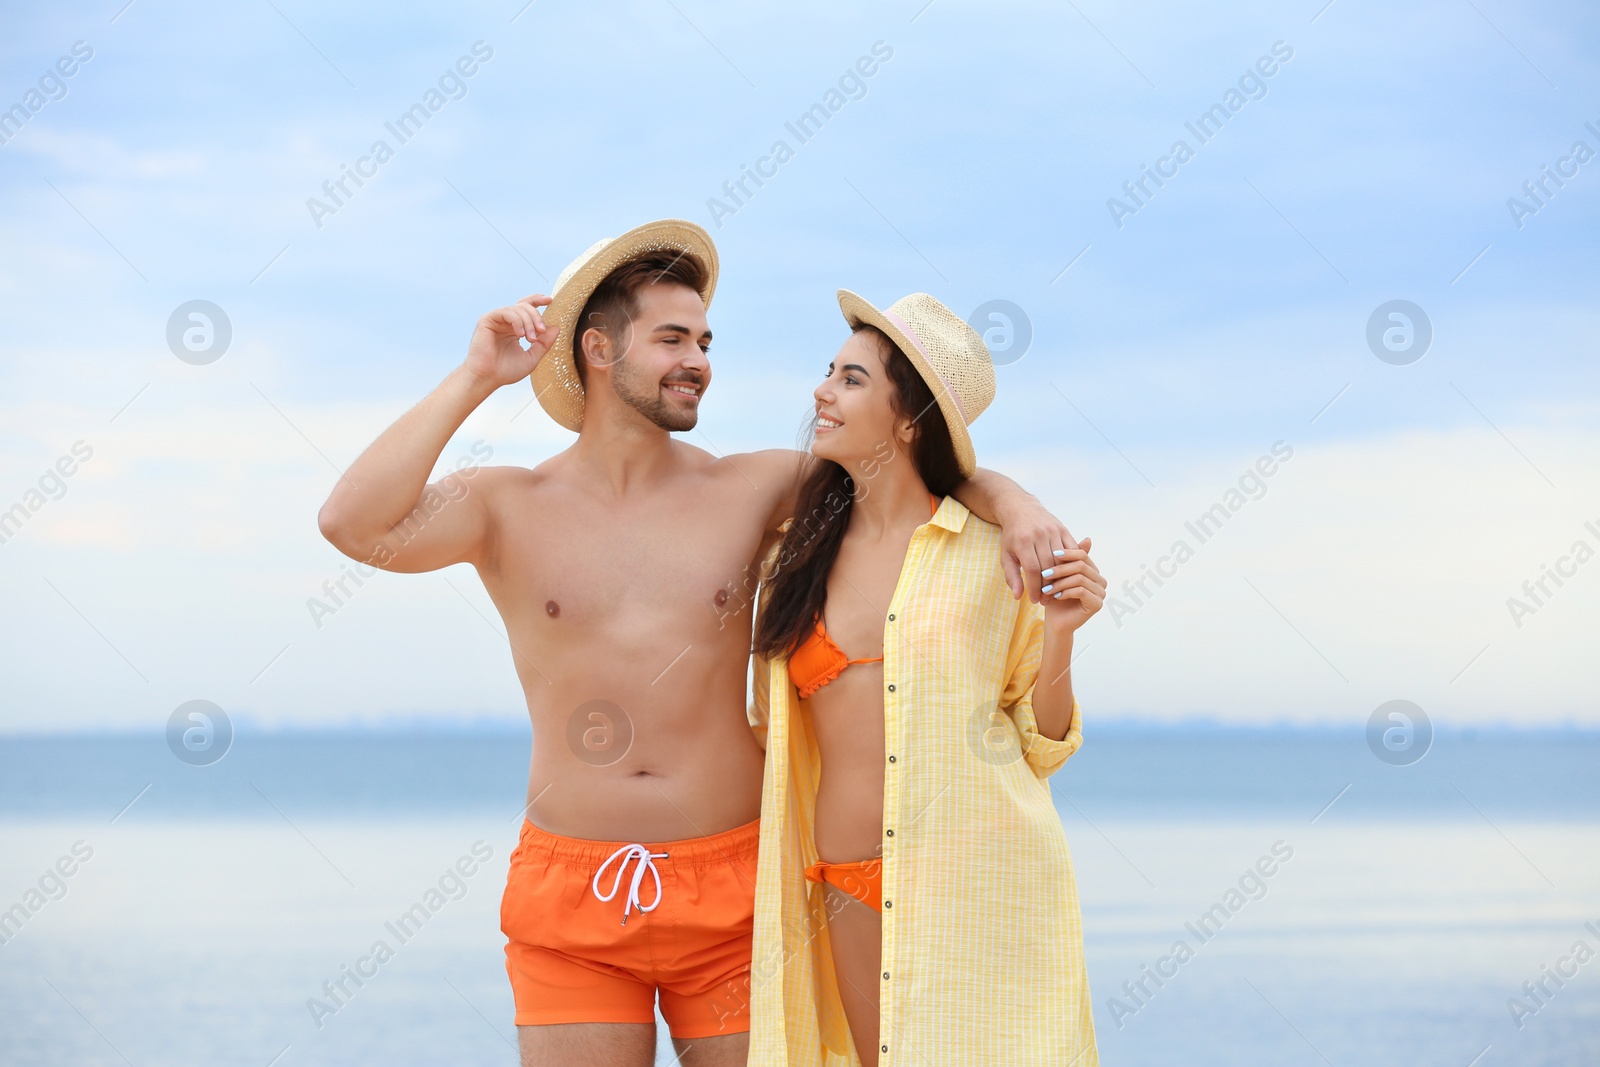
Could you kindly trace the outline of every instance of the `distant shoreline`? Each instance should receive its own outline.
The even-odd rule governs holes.
[[[532,732],[527,722],[509,723],[498,719],[457,722],[446,720],[422,720],[368,724],[344,723],[317,728],[300,725],[275,726],[236,717],[234,726],[238,737],[305,740],[350,738],[481,737],[503,736],[528,740]],[[1152,735],[1309,736],[1318,735],[1333,738],[1361,737],[1365,725],[1313,723],[1233,723],[1202,718],[1172,722],[1150,719],[1122,719],[1118,720],[1091,720],[1085,727],[1086,737],[1106,738],[1122,736],[1147,738]],[[1580,737],[1600,739],[1600,723],[1456,725],[1434,721],[1435,739],[1517,736],[1536,737]],[[95,729],[15,730],[0,728],[0,744],[20,740],[141,740],[161,736],[160,729]]]

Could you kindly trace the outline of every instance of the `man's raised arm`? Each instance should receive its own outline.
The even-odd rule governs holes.
[[[429,571],[462,561],[484,566],[492,552],[487,498],[499,476],[494,468],[468,468],[430,484],[425,481],[448,441],[470,413],[499,386],[526,378],[554,339],[556,328],[545,325],[537,309],[550,301],[544,296],[531,296],[513,305],[492,311],[478,321],[466,359],[435,390],[381,434],[339,480],[318,514],[319,530],[336,547],[348,556],[387,570],[405,572]],[[527,338],[531,347],[523,349],[518,340]]]

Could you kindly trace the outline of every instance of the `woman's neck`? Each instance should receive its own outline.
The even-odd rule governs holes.
[[[919,525],[927,521],[930,491],[906,455],[901,453],[906,462],[891,462],[879,466],[873,476],[854,478],[855,491],[850,527],[851,534],[874,540],[883,537],[888,530],[903,528],[906,524]]]

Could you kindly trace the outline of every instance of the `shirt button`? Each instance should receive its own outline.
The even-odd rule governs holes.
[[[895,684],[891,683],[887,686],[888,692],[894,692],[896,689]]]
[[[885,909],[892,908],[892,901],[886,900],[884,902]]]
[[[880,1046],[880,1050],[883,1054],[888,1052],[888,1047],[889,1046],[885,1045]]]
[[[896,615],[893,613],[888,614],[888,621],[893,621],[896,619]]]
[[[892,754],[888,757],[888,761],[891,763],[897,762],[897,757]]]
[[[894,836],[894,830],[891,828],[886,831],[887,836],[892,837]]]
[[[890,977],[889,972],[883,972],[882,975],[883,980],[887,981]]]

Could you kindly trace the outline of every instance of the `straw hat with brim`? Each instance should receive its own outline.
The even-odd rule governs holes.
[[[992,402],[997,385],[991,354],[979,333],[933,296],[920,292],[903,297],[882,311],[852,291],[840,289],[837,295],[842,312],[851,326],[870,325],[885,333],[918,370],[934,394],[949,430],[961,473],[969,478],[976,469],[976,458],[968,427]]]
[[[584,387],[577,374],[574,360],[582,355],[574,347],[581,333],[578,319],[597,286],[617,268],[645,254],[656,252],[678,253],[696,256],[706,268],[706,284],[700,295],[709,307],[718,277],[718,256],[710,234],[694,222],[672,219],[647,223],[615,238],[602,239],[566,266],[557,278],[550,304],[541,312],[546,323],[561,329],[554,343],[536,365],[530,377],[540,405],[557,422],[569,430],[580,431],[584,412]]]

